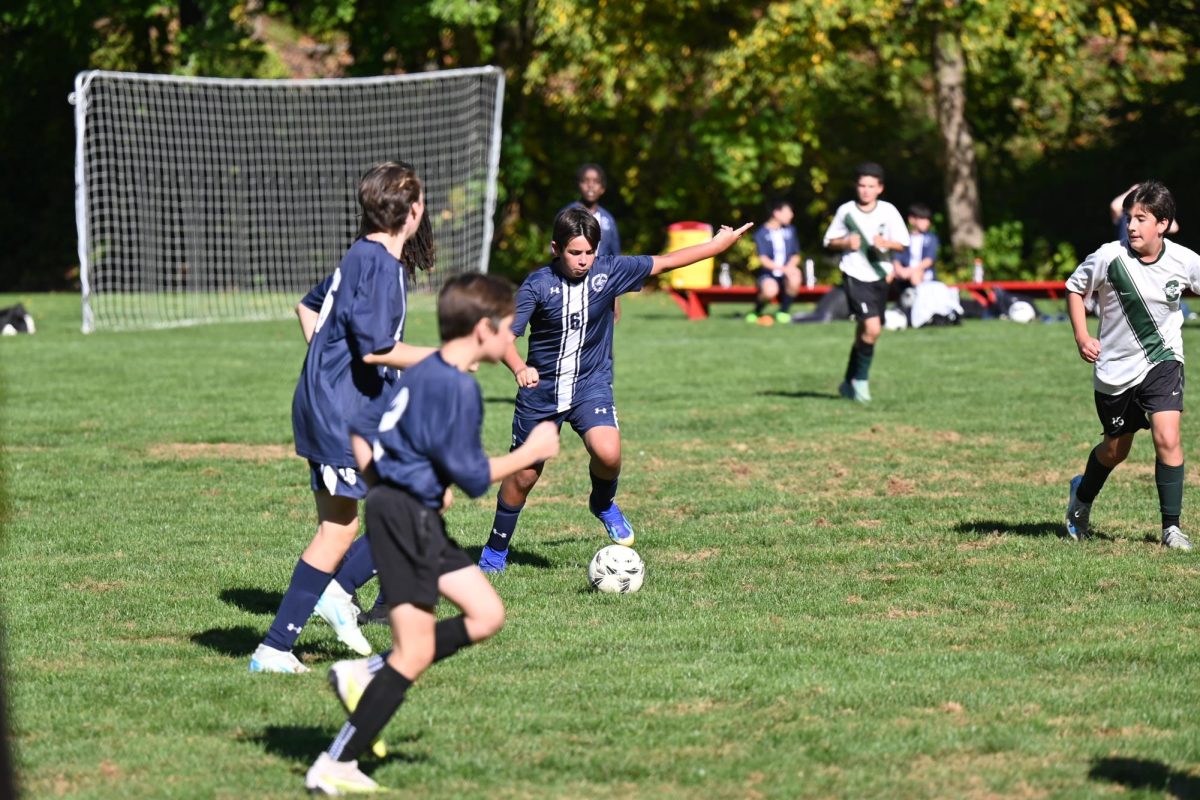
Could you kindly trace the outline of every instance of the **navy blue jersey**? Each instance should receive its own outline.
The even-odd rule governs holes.
[[[353,244],[329,280],[293,399],[292,418],[297,454],[320,464],[351,467],[355,462],[350,448],[347,421],[365,405],[380,395],[386,385],[395,379],[395,369],[362,363],[366,354],[390,350],[403,336],[406,307],[406,279],[404,266],[380,244],[362,238]],[[324,280],[313,292],[326,286]]]
[[[594,213],[583,203],[577,200],[562,208],[558,213],[571,208],[581,208],[590,212],[595,216],[601,227],[601,238],[596,251],[597,256],[615,256],[620,255],[621,251],[620,239],[615,219],[611,213],[599,205]]]
[[[313,311],[319,312],[320,311],[333,280],[333,275],[330,274],[312,288],[306,296],[301,300],[301,304]]]
[[[350,431],[371,443],[376,471],[382,480],[406,490],[430,508],[441,508],[445,489],[452,484],[458,486],[471,497],[479,497],[489,488],[491,476],[490,465],[481,443],[483,416],[482,394],[474,378],[446,362],[439,351],[405,370],[399,380],[351,420]]]
[[[551,416],[569,409],[577,398],[584,398],[593,387],[608,388],[612,381],[612,347],[614,302],[620,294],[641,289],[653,266],[653,256],[606,256],[596,258],[587,275],[578,281],[572,281],[561,275],[552,263],[531,273],[518,289],[513,330],[518,337],[523,335],[527,324],[530,330],[526,363],[539,371],[539,386],[519,389],[516,406],[521,413]]]

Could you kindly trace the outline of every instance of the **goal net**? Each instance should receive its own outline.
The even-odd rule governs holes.
[[[76,213],[84,330],[161,327],[217,321],[283,318],[315,283],[334,270],[358,230],[357,183],[369,166],[389,159],[413,163],[426,187],[426,206],[437,247],[437,269],[417,281],[415,291],[436,291],[449,275],[487,270],[499,156],[503,72],[491,67],[373,78],[296,81],[194,78],[97,71],[79,73],[72,96],[76,123]]]

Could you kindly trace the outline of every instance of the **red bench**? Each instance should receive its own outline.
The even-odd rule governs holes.
[[[678,304],[690,320],[706,319],[709,315],[709,305],[718,302],[753,302],[758,291],[754,286],[737,286],[727,287],[713,286],[704,288],[678,289],[671,287],[668,291],[673,300]],[[995,290],[999,289],[1031,297],[1057,299],[1066,296],[1064,281],[986,281],[957,284],[957,288],[969,294],[985,306],[991,305],[995,299]],[[801,288],[794,298],[801,302],[817,301],[835,287],[825,285]]]

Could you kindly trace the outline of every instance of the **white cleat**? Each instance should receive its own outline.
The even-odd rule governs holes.
[[[335,662],[330,668],[328,678],[331,686],[348,715],[355,711],[367,686],[373,677],[368,668],[368,658],[357,660],[347,660]],[[384,758],[387,754],[387,747],[385,742],[380,738],[372,742],[371,748],[374,755],[379,758]]]
[[[1193,547],[1191,542],[1178,526],[1172,525],[1162,531],[1162,543],[1165,547],[1185,551],[1191,551]]]
[[[300,662],[291,651],[284,651],[260,644],[252,655],[249,667],[249,672],[282,673],[306,673],[311,670]]]
[[[352,596],[342,588],[337,581],[331,580],[318,601],[315,610],[333,629],[338,639],[359,655],[366,656],[372,653],[373,649],[359,628],[357,619],[359,611],[353,602]]]
[[[306,789],[313,793],[335,796],[358,793],[372,793],[380,791],[382,787],[358,769],[357,761],[339,762],[330,757],[327,752],[322,752],[316,761],[308,771],[305,780]]]

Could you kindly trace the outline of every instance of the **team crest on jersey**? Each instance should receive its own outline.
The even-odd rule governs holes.
[[[593,292],[601,292],[608,280],[609,276],[606,274],[593,275],[591,279],[591,288]]]
[[[1179,281],[1173,279],[1165,285],[1165,294],[1167,302],[1174,302],[1179,299],[1181,292]]]

